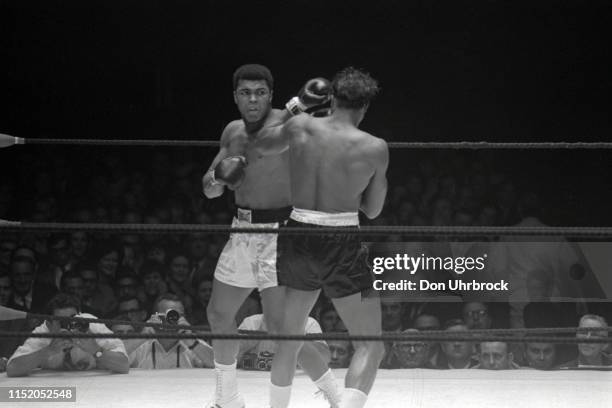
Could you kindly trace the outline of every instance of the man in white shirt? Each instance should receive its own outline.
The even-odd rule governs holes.
[[[155,369],[210,367],[214,367],[212,347],[200,339],[193,340],[161,339],[134,339],[125,341],[129,356],[130,366],[134,368]],[[184,317],[184,306],[179,297],[168,293],[160,296],[155,303],[155,312],[147,322],[152,323],[162,323],[184,325],[189,324]],[[178,313],[178,320],[165,318],[170,310]],[[142,331],[153,333],[163,331],[159,329],[154,329],[149,327]]]
[[[28,338],[23,345],[16,350],[8,361],[6,369],[8,377],[27,376],[35,369],[74,370],[103,369],[118,373],[127,373],[129,369],[128,359],[123,343],[118,339],[102,338],[98,339],[88,338]],[[53,320],[44,322],[34,329],[33,333],[51,333],[76,331],[94,333],[112,333],[104,324],[71,322]],[[96,318],[89,314],[79,314],[80,304],[78,298],[64,293],[60,293],[51,299],[47,306],[47,313],[55,316]]]

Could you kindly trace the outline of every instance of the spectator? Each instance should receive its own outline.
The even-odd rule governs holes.
[[[416,318],[412,327],[420,331],[440,330],[440,324],[439,320],[436,316],[429,314],[421,314]],[[440,352],[440,347],[439,343],[435,342],[428,342],[428,350],[429,352],[428,359],[431,366],[437,366]]]
[[[187,314],[191,315],[193,304],[191,293],[192,280],[191,273],[192,272],[189,258],[186,254],[180,253],[175,253],[169,258],[168,267],[168,274],[166,282],[168,287],[168,292],[173,293],[180,297],[186,309]]]
[[[330,357],[329,368],[347,368],[350,364],[354,349],[350,341],[342,340],[328,340],[327,342],[330,352]]]
[[[13,295],[8,306],[15,309],[36,313],[41,313],[45,304],[56,292],[55,288],[45,285],[35,283],[35,264],[30,258],[20,256],[12,258],[10,266],[10,275],[13,287]]]
[[[556,364],[557,355],[556,346],[554,343],[538,342],[528,342],[525,346],[524,357],[527,367],[528,367],[540,370],[548,370],[553,368]]]
[[[146,252],[145,259],[148,260],[153,260],[163,264],[167,263],[166,262],[167,256],[167,252],[166,250],[167,244],[161,240],[156,240],[149,245]]]
[[[121,254],[122,256],[122,250],[109,241],[107,241],[99,244],[94,255],[94,259],[96,264],[96,269],[98,273],[98,279],[99,285],[105,285],[112,289],[119,266],[122,264]]]
[[[461,341],[455,340],[441,343],[441,349],[442,353],[436,367],[440,369],[460,369],[471,368],[478,364],[478,362],[472,358],[474,352],[474,348],[472,343],[465,341]],[[445,324],[444,330],[450,333],[465,332],[467,333],[469,329],[463,320],[459,319],[452,319]]]
[[[186,368],[201,367],[214,367],[212,347],[202,340],[184,340],[160,338],[158,339],[142,339],[126,340],[126,348],[131,351],[129,355],[131,367],[137,368],[154,369]],[[165,323],[171,325],[189,325],[184,316],[184,306],[178,297],[173,294],[166,293],[162,295],[155,301],[154,308],[155,312],[147,322],[154,323]],[[151,333],[162,332],[182,332],[177,329],[164,329],[147,327],[142,331]],[[174,320],[167,312],[171,310],[178,313],[178,319]]]
[[[421,341],[408,340],[406,341],[397,341],[393,342],[392,350],[389,361],[385,361],[386,365],[384,368],[396,369],[397,368],[434,368],[429,361],[429,343]],[[416,329],[406,329],[401,333],[409,333],[414,334],[420,331]]]
[[[8,377],[27,376],[36,368],[50,369],[71,370],[104,369],[119,373],[127,373],[129,369],[127,356],[122,342],[118,339],[38,338],[30,338],[16,350],[7,363],[7,373]],[[46,313],[54,316],[69,317],[75,316],[80,317],[95,318],[95,316],[87,314],[79,314],[80,304],[79,300],[71,295],[60,293],[50,300],[46,307]],[[44,322],[33,331],[33,333],[50,333],[76,331],[92,333],[111,333],[111,331],[102,324],[78,324],[72,325],[67,322],[53,320]]]
[[[101,310],[105,308],[104,303],[106,299],[102,293],[99,293],[98,282],[98,274],[94,266],[86,263],[81,263],[75,266],[74,270],[80,275],[83,280],[83,295],[81,302],[82,307],[86,307],[94,311],[93,315],[102,315]]]
[[[126,317],[130,321],[136,323],[141,323],[145,321],[149,315],[147,313],[143,308],[140,302],[137,297],[129,297],[129,296],[119,300],[118,306],[117,310],[119,314]]]
[[[62,274],[71,269],[70,258],[69,237],[65,234],[55,234],[50,236],[47,241],[48,255],[48,262],[43,271],[43,273],[39,278],[39,282],[49,285],[55,286],[59,291]]]
[[[75,231],[70,234],[70,255],[70,264],[74,265],[84,261],[89,251],[90,243],[90,239],[88,233],[84,231]]]
[[[166,273],[164,265],[154,260],[146,260],[143,264],[140,270],[140,275],[143,285],[142,289],[139,293],[138,296],[144,308],[148,314],[152,314],[154,312],[156,299],[161,295],[167,293],[167,287],[164,281]]]
[[[462,311],[463,318],[465,322],[469,329],[490,329],[492,325],[492,319],[489,312],[489,308],[487,304],[480,302],[468,302],[464,304]]]
[[[610,343],[578,343],[578,357],[575,359],[561,365],[559,368],[565,369],[572,368],[588,368],[608,366],[612,365],[612,361],[609,355],[606,351]],[[607,322],[603,317],[592,314],[585,314],[579,321],[579,328],[591,328],[594,330],[583,331],[579,331],[575,334],[578,339],[598,338],[607,338],[608,334],[607,330],[603,328],[608,326]]]
[[[473,367],[474,368],[493,370],[503,370],[520,368],[513,362],[513,354],[510,350],[509,345],[505,342],[499,342],[481,342],[479,346],[478,356],[479,358],[479,364]]]
[[[72,295],[78,298],[81,303],[81,312],[91,314],[95,314],[95,309],[92,308],[82,303],[84,295],[84,281],[81,275],[75,271],[68,271],[62,275],[60,286],[61,291],[68,294]]]
[[[208,304],[212,293],[212,281],[204,279],[196,283],[196,291],[194,304],[191,315],[189,319],[192,324],[200,326],[208,326],[208,330],[210,330],[206,310]]]
[[[332,303],[325,303],[321,308],[319,312],[319,321],[323,332],[345,331],[338,326],[341,325],[341,320],[339,316]]]
[[[18,257],[24,257],[28,258],[33,262],[34,266],[35,276],[37,276],[39,272],[39,265],[38,258],[37,254],[35,250],[29,246],[25,245],[18,245],[13,251],[11,255],[11,259],[14,259]]]
[[[138,277],[130,268],[126,267],[122,267],[117,277],[115,284],[115,294],[117,299],[122,299],[130,297],[136,297],[138,293],[140,286],[140,282]]]
[[[207,243],[207,239],[206,235],[199,233],[194,233],[189,235],[187,242],[188,249],[190,257],[190,262],[193,267],[193,273],[197,275],[197,271],[206,264],[206,260],[208,252]]]
[[[79,273],[83,280],[83,297],[82,299],[83,305],[96,312],[95,314],[105,317],[109,315],[113,311],[116,306],[116,302],[114,294],[110,286],[106,285],[101,285],[99,282],[99,275],[94,265],[85,263],[75,266],[75,271]]]
[[[95,308],[101,311],[102,315],[105,317],[110,315],[116,307],[116,298],[113,290],[118,270],[121,263],[122,250],[110,241],[104,241],[98,245],[94,253],[94,261],[98,279],[97,288],[95,299],[96,304]]]

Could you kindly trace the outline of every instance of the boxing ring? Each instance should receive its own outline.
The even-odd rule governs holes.
[[[497,371],[472,369],[458,370],[399,369],[395,370],[379,370],[366,407],[375,408],[437,408],[441,407],[466,408],[514,407],[527,408],[562,408],[607,407],[612,405],[612,371],[569,370],[543,371],[524,369]],[[0,377],[0,387],[76,387],[77,403],[55,402],[28,402],[22,406],[44,408],[74,406],[79,407],[130,408],[139,407],[154,408],[161,407],[184,408],[203,407],[214,392],[215,382],[213,369],[188,369],[154,370],[131,369],[129,374],[109,374],[103,371],[71,372],[40,371],[28,377],[12,378]],[[239,387],[245,398],[247,407],[266,407],[268,402],[269,372],[238,370]],[[297,408],[323,408],[329,406],[321,396],[315,396],[316,387],[303,372],[297,371],[290,406]],[[344,377],[346,369],[337,369],[333,371],[339,380]],[[11,403],[0,403],[0,407],[16,405]]]
[[[540,371],[529,369],[495,371],[474,369],[456,370],[408,369],[388,370],[380,369],[366,406],[372,408],[412,407],[416,408],[461,407],[575,408],[612,407],[612,371],[579,370]],[[215,393],[215,378],[213,369],[189,369],[153,370],[131,369],[128,374],[110,374],[106,371],[36,371],[27,377],[9,378],[0,373],[0,388],[13,387],[76,387],[76,400],[72,406],[113,408],[118,407],[203,407]],[[501,235],[562,236],[594,238],[612,237],[612,227],[458,227],[368,226],[355,229],[319,228],[310,232],[315,234],[344,233],[379,235],[401,234],[415,236],[445,235],[449,237],[464,236]],[[228,226],[184,224],[180,225],[55,223],[41,223],[0,220],[0,231],[27,232],[84,230],[88,232],[149,233],[278,233],[277,229],[232,228]],[[469,142],[447,143],[396,142],[388,144],[390,148],[513,149],[612,149],[612,143],[507,143]],[[53,139],[24,139],[0,134],[0,148],[23,144],[185,146],[218,147],[218,141]],[[266,407],[269,401],[268,392],[270,373],[258,371],[238,371],[238,384],[248,407]],[[322,396],[315,396],[317,388],[304,372],[298,371],[294,380],[290,407],[295,408],[317,408],[330,406]],[[67,402],[28,402],[23,407],[67,407]],[[449,340],[441,333],[422,333],[431,341]],[[335,375],[339,384],[345,376],[346,369],[335,369]],[[282,233],[302,234],[310,231],[285,228]],[[508,337],[495,337],[491,331],[481,334],[494,340],[503,341]],[[0,402],[0,406],[22,406],[11,402]],[[0,333],[5,336],[16,333]],[[384,338],[371,339],[379,342]]]

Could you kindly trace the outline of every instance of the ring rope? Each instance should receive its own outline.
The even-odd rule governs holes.
[[[76,316],[58,316],[28,313],[26,319],[56,320],[59,321],[78,321],[90,323],[99,323],[109,326],[122,324],[140,327],[149,327],[166,329],[171,330],[185,330],[208,331],[210,327],[202,325],[172,325],[165,323],[135,322],[115,319],[91,318]],[[612,326],[606,326],[608,327],[596,328],[565,327],[543,328],[530,328],[470,329],[468,333],[475,334],[482,334],[505,335],[503,336],[526,334],[530,335],[559,334],[573,333],[587,331],[591,331],[612,332]],[[426,334],[437,335],[442,332],[439,330],[420,330],[419,334]],[[267,333],[267,332],[247,330],[239,330],[239,332],[250,333]]]
[[[38,319],[64,321],[80,321],[90,323],[99,323],[108,325],[123,324],[146,327],[159,327],[167,329],[180,329],[203,330],[208,330],[208,326],[188,325],[173,325],[161,323],[139,322],[135,322],[127,320],[96,318],[90,318],[78,316],[58,316],[28,313],[26,319]],[[574,333],[578,331],[608,331],[612,332],[612,325],[611,327],[595,328],[565,327],[543,328],[536,328],[482,329],[470,329],[470,333],[486,333],[507,335],[510,334],[524,334],[535,333],[539,334]],[[435,334],[439,333],[439,330],[421,330],[420,333]]]
[[[122,224],[112,223],[67,223],[51,222],[43,223],[0,220],[0,231],[21,232],[25,231],[34,232],[51,232],[80,230],[90,232],[115,232],[126,233],[130,232],[151,233],[245,233],[266,234],[307,235],[336,234],[385,235],[399,234],[417,236],[446,235],[451,236],[480,236],[484,235],[523,236],[561,236],[591,238],[612,238],[612,227],[525,227],[443,226],[372,226],[350,227],[291,227],[271,228],[237,228],[227,225],[205,224],[150,224],[126,223]]]
[[[473,150],[494,149],[612,149],[612,142],[489,142],[485,141],[473,142],[463,141],[459,142],[387,142],[388,148],[411,149],[469,149]],[[166,140],[144,139],[80,139],[26,138],[16,138],[15,144],[42,145],[95,145],[118,146],[161,146],[184,147],[219,147],[219,141],[213,140]]]
[[[200,338],[216,340],[266,340],[289,341],[310,341],[333,340],[360,341],[414,341],[419,340],[423,341],[446,342],[450,341],[481,342],[507,342],[511,343],[544,342],[562,344],[575,344],[579,343],[600,344],[611,343],[610,337],[591,337],[587,338],[534,336],[524,337],[515,337],[487,335],[476,336],[468,332],[454,332],[458,334],[450,334],[446,332],[435,335],[420,333],[383,333],[379,335],[351,335],[343,333],[322,333],[299,335],[273,334],[254,332],[248,334],[238,333],[196,333],[192,332],[172,333],[163,332],[149,333],[106,333],[72,332],[38,333],[23,331],[16,332],[8,331],[0,331],[0,338],[21,338],[25,337],[36,338],[108,338],[131,339],[196,339]]]

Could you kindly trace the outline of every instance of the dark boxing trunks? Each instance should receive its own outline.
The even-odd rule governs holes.
[[[373,279],[371,269],[368,263],[368,250],[361,242],[358,234],[334,234],[294,235],[282,234],[282,226],[279,232],[277,270],[279,285],[301,290],[309,291],[322,289],[328,297],[333,298],[343,297],[367,290],[372,288]],[[321,226],[297,221],[289,218],[286,227],[309,227],[320,228]]]

